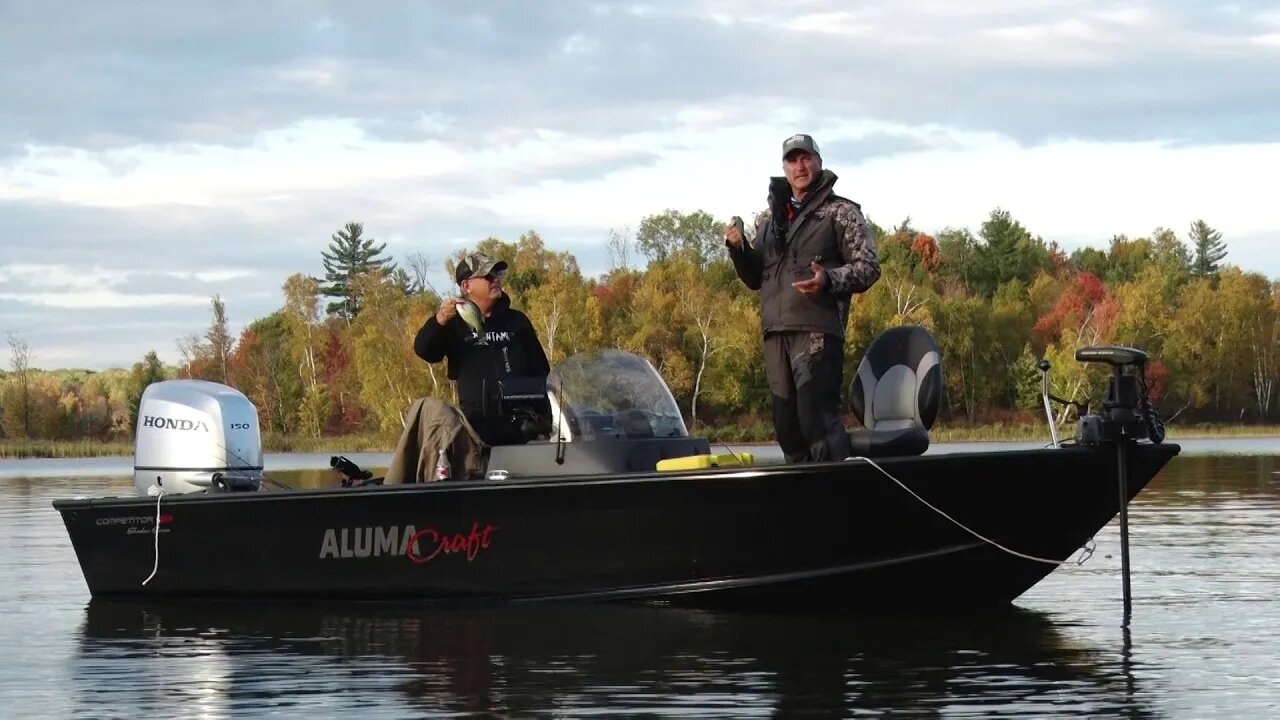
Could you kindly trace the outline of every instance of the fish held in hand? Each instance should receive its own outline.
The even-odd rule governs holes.
[[[469,299],[463,299],[458,301],[458,311],[459,315],[468,326],[477,334],[483,334],[484,330],[484,321],[482,313],[476,304]]]

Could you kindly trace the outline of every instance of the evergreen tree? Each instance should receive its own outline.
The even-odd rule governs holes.
[[[1014,279],[1029,283],[1037,269],[1049,267],[1049,251],[1042,239],[1034,236],[1006,210],[996,208],[982,225],[980,235],[984,243],[978,249],[981,272],[975,283],[984,296],[990,297],[1001,284]]]
[[[388,279],[392,285],[405,295],[410,296],[417,295],[425,292],[425,287],[416,280],[403,268],[396,268],[390,275]]]
[[[325,275],[325,284],[321,290],[323,295],[339,299],[327,305],[326,310],[350,322],[359,314],[361,302],[352,289],[354,278],[375,269],[391,274],[397,269],[390,257],[380,257],[385,248],[385,243],[375,245],[375,239],[363,237],[363,224],[350,222],[332,236],[328,251],[322,253]]]
[[[140,403],[143,393],[149,385],[166,379],[164,368],[155,351],[149,351],[142,362],[135,363],[130,374],[129,387],[127,399],[129,412],[129,431],[135,435],[140,411]]]
[[[1227,255],[1226,245],[1222,238],[1221,232],[1214,229],[1203,220],[1196,220],[1191,226],[1189,234],[1193,250],[1192,274],[1199,276],[1205,276],[1216,275],[1220,268],[1220,263]]]

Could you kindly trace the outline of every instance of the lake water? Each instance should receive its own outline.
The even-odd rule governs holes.
[[[1085,564],[1062,566],[1005,612],[955,617],[715,613],[646,606],[555,606],[546,608],[445,610],[407,606],[231,605],[209,606],[92,604],[60,519],[49,503],[58,496],[132,493],[129,458],[59,461],[0,461],[0,717],[581,717],[783,717],[812,716],[1268,718],[1280,713],[1280,439],[1191,441],[1131,507],[1133,615],[1128,629],[1122,627],[1117,528],[1114,523],[1098,535],[1096,552]],[[331,484],[327,455],[268,455],[271,475],[292,485]],[[350,454],[363,465],[385,464],[385,454]],[[931,453],[969,448],[950,444]]]

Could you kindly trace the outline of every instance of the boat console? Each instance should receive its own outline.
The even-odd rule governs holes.
[[[490,451],[486,475],[494,479],[527,476],[603,474],[654,470],[660,460],[710,453],[710,445],[706,439],[690,437],[674,398],[658,371],[645,359],[632,353],[610,349],[573,356],[555,367],[545,381],[520,378],[504,380],[500,405],[504,415],[520,419],[533,434],[527,444],[494,446]],[[550,439],[532,439],[540,435]]]
[[[528,441],[551,435],[551,410],[547,392],[547,382],[545,377],[509,377],[499,381],[496,402],[496,410],[500,416],[514,427],[519,428],[521,436]]]

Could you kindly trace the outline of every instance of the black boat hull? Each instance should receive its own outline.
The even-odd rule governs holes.
[[[1113,518],[1120,507],[1115,447],[1102,446],[888,458],[876,462],[897,481],[864,461],[751,467],[677,473],[632,473],[608,477],[572,477],[298,491],[163,496],[158,503],[160,533],[156,536],[157,500],[143,497],[57,500],[90,591],[96,597],[155,597],[205,599],[313,599],[434,601],[661,600],[698,606],[1007,605],[1057,567],[1007,552],[1064,561]],[[1179,450],[1177,444],[1131,446],[1127,477],[1128,495],[1133,498]],[[939,514],[939,509],[985,540]]]

